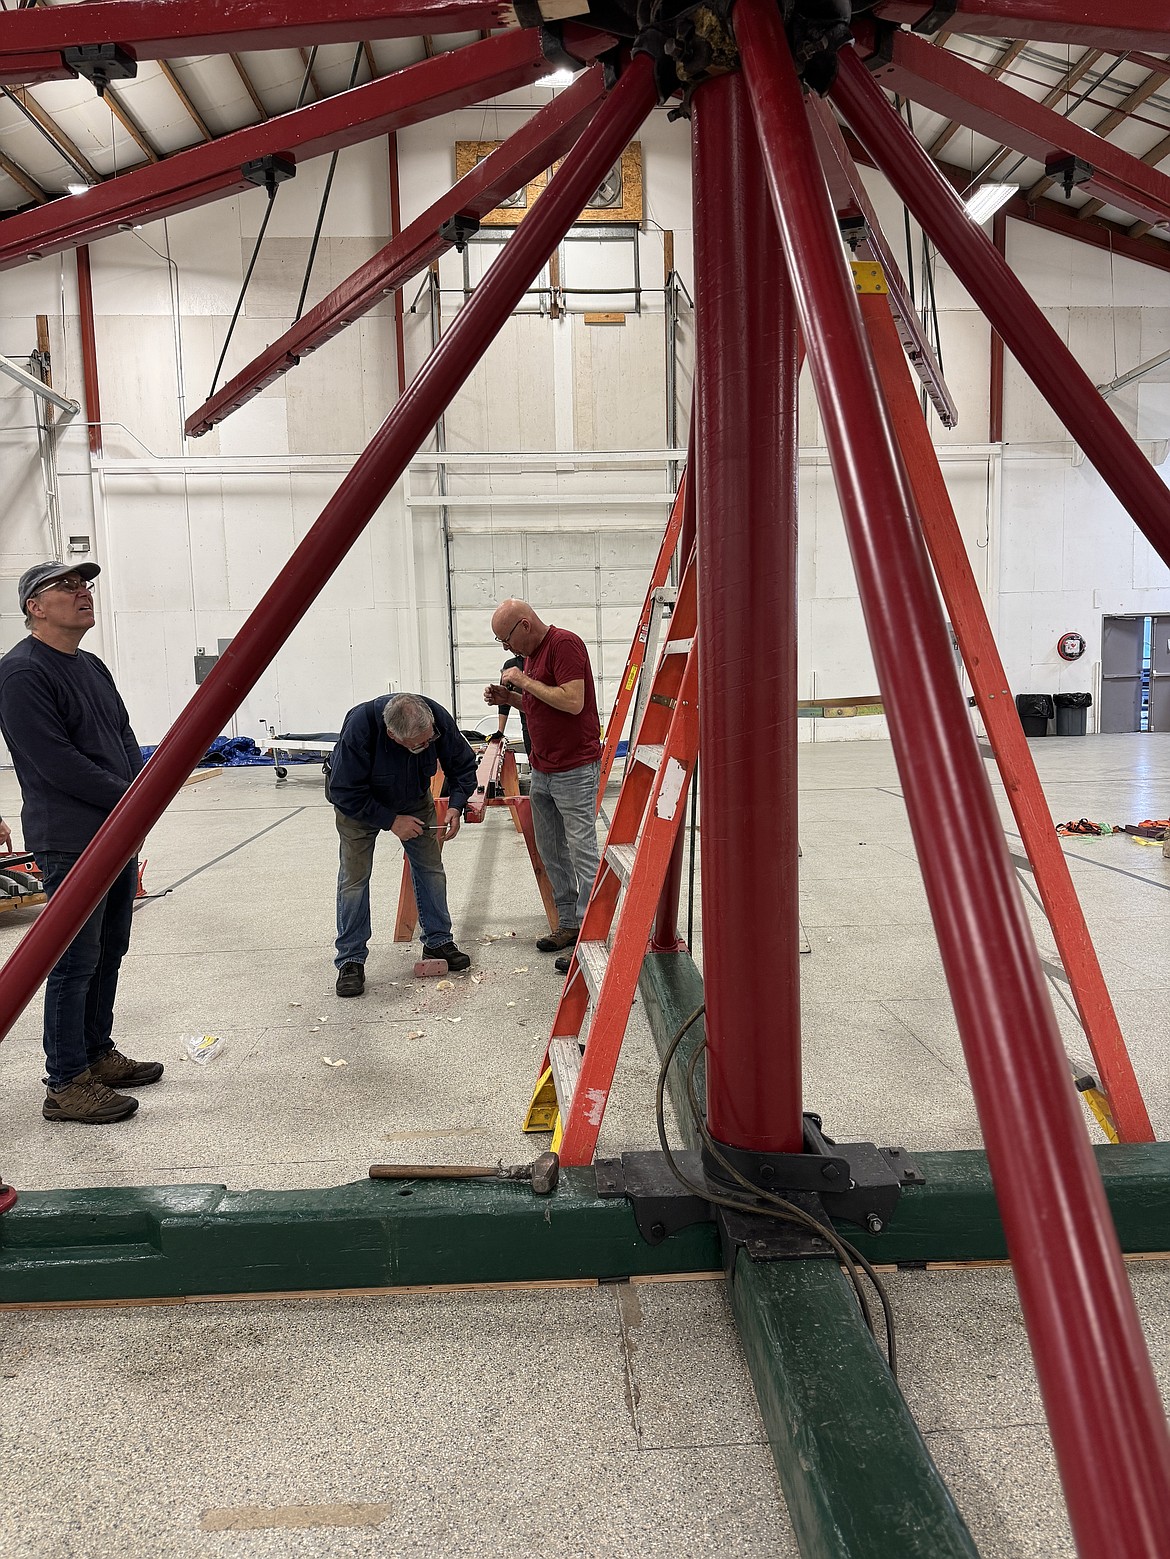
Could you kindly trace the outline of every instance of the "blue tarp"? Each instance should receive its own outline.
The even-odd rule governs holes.
[[[274,765],[273,757],[263,755],[252,737],[239,737],[222,737],[215,739],[197,766],[201,768],[205,767]],[[319,758],[309,755],[281,755],[281,767],[292,763],[319,762]],[[144,745],[141,750],[144,759],[149,758],[157,747]]]

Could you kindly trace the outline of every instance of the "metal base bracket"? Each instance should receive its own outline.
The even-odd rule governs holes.
[[[924,1177],[912,1158],[902,1148],[880,1148],[869,1142],[839,1144],[823,1134],[821,1117],[807,1112],[804,1116],[804,1149],[802,1153],[768,1154],[749,1152],[719,1143],[720,1153],[742,1176],[760,1189],[790,1199],[797,1192],[811,1193],[823,1200],[824,1210],[831,1219],[855,1224],[879,1235],[889,1222],[904,1186],[924,1184]],[[712,1154],[704,1150],[703,1163],[711,1185],[742,1190]]]
[[[758,1171],[754,1183],[764,1190],[782,1197],[830,1228],[835,1219],[858,1224],[872,1234],[881,1234],[891,1217],[904,1185],[925,1185],[925,1177],[902,1148],[878,1148],[871,1143],[831,1144],[820,1134],[817,1116],[806,1116],[806,1153],[787,1155],[756,1155],[727,1150],[727,1157],[746,1175],[748,1167]],[[628,1200],[641,1236],[653,1246],[690,1225],[716,1219],[726,1249],[741,1246],[765,1260],[832,1255],[830,1245],[799,1225],[770,1215],[763,1204],[758,1213],[727,1209],[685,1187],[661,1152],[630,1152],[618,1158],[597,1159],[594,1165],[598,1198]],[[729,1195],[741,1200],[749,1193],[726,1177],[705,1152],[679,1150],[673,1156],[687,1182],[708,1190],[713,1198]]]

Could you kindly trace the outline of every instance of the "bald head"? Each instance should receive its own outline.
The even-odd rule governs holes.
[[[538,617],[528,602],[515,598],[509,598],[498,606],[491,620],[492,633],[501,644],[512,653],[526,656],[534,652],[548,632],[547,625]]]

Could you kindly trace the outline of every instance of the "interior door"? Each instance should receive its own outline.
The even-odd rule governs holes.
[[[1127,732],[1141,730],[1142,671],[1144,650],[1145,618],[1139,617],[1106,617],[1103,621],[1101,702],[1099,730],[1103,732]],[[1167,671],[1170,672],[1170,656],[1167,657]]]

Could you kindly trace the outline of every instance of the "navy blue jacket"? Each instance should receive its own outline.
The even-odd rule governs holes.
[[[99,658],[81,649],[70,655],[29,636],[0,659],[0,731],[11,753],[23,800],[22,828],[25,847],[34,852],[81,853],[144,766],[139,745],[129,723],[128,714],[107,667]]]
[[[422,753],[413,754],[390,738],[385,728],[383,712],[391,695],[385,695],[353,708],[346,716],[330,760],[329,799],[345,815],[374,829],[389,830],[399,813],[416,809],[441,763],[447,781],[449,805],[461,811],[476,788],[476,761],[474,752],[447,711],[431,699],[423,698],[433,714],[436,738]]]

